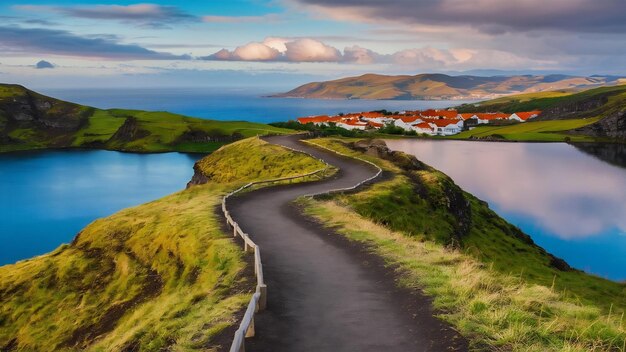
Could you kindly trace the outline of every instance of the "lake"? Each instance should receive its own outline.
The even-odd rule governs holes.
[[[626,280],[626,156],[624,146],[585,144],[577,147],[560,143],[500,143],[456,141],[390,140],[386,142],[391,149],[406,152],[449,175],[463,189],[488,202],[493,210],[531,236],[536,243],[579,269],[615,280]]]
[[[0,266],[51,251],[63,243],[70,242],[81,229],[97,218],[107,216],[123,208],[144,203],[185,188],[193,173],[193,164],[201,155],[176,153],[154,154],[134,154],[109,151],[39,151],[0,154],[0,242]]]
[[[383,101],[369,100],[332,100],[285,98],[268,98],[264,96],[277,92],[255,89],[219,88],[161,89],[141,88],[143,89],[125,89],[41,90],[42,93],[61,99],[104,109],[115,108],[167,111],[195,117],[220,120],[244,120],[265,123],[292,120],[299,117],[312,115],[367,111],[385,109],[391,111],[414,110],[432,108],[444,108],[461,104],[471,101],[407,101],[387,100]]]

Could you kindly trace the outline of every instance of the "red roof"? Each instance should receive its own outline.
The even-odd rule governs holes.
[[[430,123],[434,123],[437,127],[445,127],[452,124],[456,124],[455,125],[459,123],[459,120],[449,119],[436,119],[438,120],[434,120]]]
[[[476,115],[475,113],[461,113],[463,114],[459,114],[462,120],[466,120]]]
[[[363,112],[359,114],[359,115],[366,118],[374,118],[382,117],[386,116],[379,112]]]
[[[370,127],[380,128],[384,127],[384,124],[371,121],[368,121],[368,125],[372,126]]]
[[[521,119],[524,121],[525,121],[538,115],[542,112],[540,111],[530,111],[528,112],[517,112],[516,115]]]
[[[419,119],[419,117],[417,116],[401,116],[400,118],[403,122],[408,123],[414,122],[415,121]]]
[[[424,117],[442,117],[446,119],[453,119],[457,118],[458,114],[459,113],[455,110],[436,110],[431,109],[424,111],[420,114]]]
[[[297,119],[301,124],[314,123],[328,122],[330,118],[331,117],[324,115],[319,116],[303,117]]]
[[[424,122],[420,122],[422,123],[419,123],[412,126],[423,129],[428,129],[432,130],[432,128],[429,123]]]

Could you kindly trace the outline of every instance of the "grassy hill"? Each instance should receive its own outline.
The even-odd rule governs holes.
[[[451,76],[443,74],[428,74],[391,76],[372,74],[366,74],[358,77],[349,77],[330,81],[309,83],[277,96],[282,97],[316,98],[325,99],[389,99],[408,100],[431,99],[435,100],[456,99],[483,99],[495,96],[522,93],[533,93],[564,89],[574,91],[598,86],[618,84],[620,79],[613,77],[579,77],[560,75],[534,76],[529,75],[517,76],[500,76],[486,77],[465,75],[461,76]]]
[[[564,261],[551,255],[535,244],[529,236],[494,213],[487,204],[459,188],[449,177],[402,152],[391,152],[379,144],[351,139],[325,138],[310,141],[348,154],[361,157],[376,163],[389,174],[386,180],[353,194],[346,194],[301,201],[307,213],[352,240],[361,242],[383,257],[397,272],[399,285],[411,290],[422,290],[433,297],[435,307],[440,309],[441,317],[452,324],[469,339],[474,350],[487,351],[623,351],[626,347],[626,332],[623,319],[626,308],[626,283],[617,283],[573,269]]]
[[[93,148],[141,152],[181,151],[186,152],[210,152],[227,143],[250,136],[283,133],[290,133],[290,131],[263,124],[240,121],[220,121],[199,119],[165,112],[152,112],[116,109],[103,110],[62,101],[39,94],[17,85],[0,84],[0,152],[49,148]]]
[[[0,268],[0,350],[134,351],[214,351],[222,342],[228,344],[242,308],[247,305],[255,282],[241,250],[229,234],[223,232],[216,210],[223,194],[250,181],[296,175],[320,168],[322,164],[307,156],[252,138],[228,145],[200,161],[200,165],[229,165],[209,170],[212,176],[205,183],[149,203],[121,211],[109,217],[97,220],[82,230],[70,244],[63,245],[51,253]],[[272,168],[264,167],[263,160],[272,159]]]
[[[517,95],[491,100],[474,104],[468,104],[457,107],[460,112],[490,112],[499,111],[509,113],[520,111],[541,110],[542,114],[530,122],[511,126],[481,126],[456,136],[453,138],[486,138],[527,141],[562,141],[566,139],[574,141],[591,141],[595,140],[616,141],[626,141],[626,84],[617,86],[596,88],[576,93],[563,91],[557,91]]]

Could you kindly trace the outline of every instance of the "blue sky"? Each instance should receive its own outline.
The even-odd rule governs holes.
[[[553,72],[577,74],[623,74],[626,68],[626,3],[622,0],[520,0],[513,2],[506,0],[303,0],[165,1],[138,2],[134,1],[9,1],[0,4],[0,81],[51,87],[62,86],[170,85],[175,86],[212,86],[228,83],[259,85],[261,76],[271,84],[283,81],[285,85],[316,79],[326,79],[372,72],[390,74],[414,74],[426,72],[462,72],[476,70],[500,70],[504,72]],[[41,59],[51,64],[37,64]]]

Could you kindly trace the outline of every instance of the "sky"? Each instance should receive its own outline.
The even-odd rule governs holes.
[[[546,73],[622,75],[626,73],[626,0],[298,0],[158,1],[146,2],[124,1],[5,1],[0,2],[0,82],[18,83],[46,87],[142,87],[160,86],[183,87],[222,86],[291,86],[313,80],[322,80],[368,73],[395,74],[415,74],[432,72],[489,74]]]

